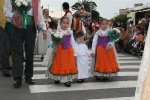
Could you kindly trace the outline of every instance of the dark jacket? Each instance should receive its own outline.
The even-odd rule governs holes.
[[[150,22],[150,18],[149,17],[146,21],[146,22],[144,26],[144,31],[148,31],[149,23]]]
[[[113,24],[113,28],[119,27],[118,26],[118,25],[115,21]]]

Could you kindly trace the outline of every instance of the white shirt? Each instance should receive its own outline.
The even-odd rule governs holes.
[[[12,7],[11,0],[5,0],[4,10],[3,11],[6,17],[8,22],[11,22],[13,15]],[[39,1],[38,8],[38,20],[37,24],[41,26],[40,27],[43,29],[41,30],[46,30],[46,25],[44,21],[43,15],[40,2]],[[32,8],[26,13],[29,15],[33,16],[33,9]],[[28,0],[26,1],[31,2],[31,6],[32,4],[32,0]]]
[[[67,13],[67,15],[66,15],[69,19],[69,28],[71,28],[72,23],[72,19],[73,17],[71,13]]]
[[[82,30],[84,34],[86,34],[86,30],[82,21]]]

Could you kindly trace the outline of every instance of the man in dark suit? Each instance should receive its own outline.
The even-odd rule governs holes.
[[[149,25],[150,19],[150,13],[146,13],[145,16],[146,21],[144,25],[144,29],[145,33],[147,33]]]
[[[3,76],[7,77],[11,77],[11,76],[8,70],[9,68],[9,39],[7,35],[7,33],[5,29],[6,21],[6,19],[3,13],[3,9],[5,2],[5,0],[0,0],[0,66],[3,73]]]

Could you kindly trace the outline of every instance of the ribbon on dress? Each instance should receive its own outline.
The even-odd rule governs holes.
[[[47,47],[50,48],[54,46],[54,45],[53,41],[52,43],[49,43],[51,44]]]
[[[23,11],[24,20],[23,21],[23,28],[27,29],[27,25],[28,19],[27,11]]]
[[[115,39],[113,37],[110,30],[109,32],[108,30],[108,35],[110,39],[110,43],[111,42],[115,43]]]

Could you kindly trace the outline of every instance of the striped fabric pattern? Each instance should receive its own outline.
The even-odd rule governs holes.
[[[0,27],[0,63],[2,68],[2,72],[4,73],[8,73],[8,69],[7,69],[9,66],[9,39],[7,33],[4,29]]]
[[[33,75],[33,55],[35,42],[36,34],[35,26],[34,25],[32,26],[28,26],[27,29],[20,29],[14,26],[13,27],[11,38],[12,46],[12,54],[13,62],[12,71],[14,79],[14,80],[18,80],[22,81],[23,69],[23,46],[24,46],[23,44],[25,43],[26,60],[25,70],[24,73],[26,77],[32,77]]]

